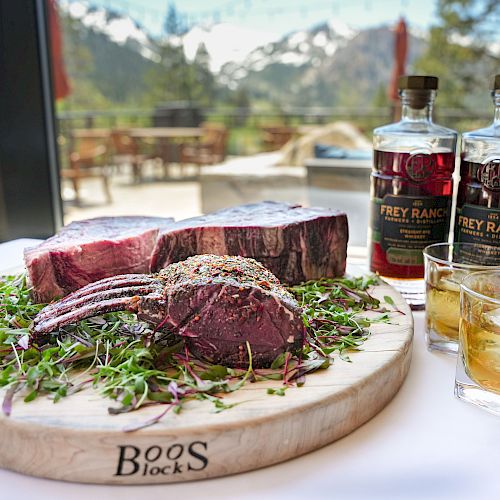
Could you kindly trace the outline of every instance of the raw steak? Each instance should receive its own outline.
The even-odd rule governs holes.
[[[322,208],[306,208],[296,205],[266,201],[260,203],[237,206],[197,217],[177,222],[163,230],[158,240],[152,259],[151,270],[157,271],[172,263],[180,261],[197,254],[237,255],[257,259],[284,283],[295,284],[308,280],[343,275],[345,271],[348,234],[347,215],[340,211]]]
[[[30,282],[33,287],[33,298],[39,302],[46,302],[65,295],[87,284],[103,278],[125,273],[149,273],[152,252],[156,244],[159,232],[174,221],[169,218],[144,217],[136,216],[124,216],[122,217],[104,217],[73,222],[61,229],[59,233],[35,247],[26,249],[24,256]]]

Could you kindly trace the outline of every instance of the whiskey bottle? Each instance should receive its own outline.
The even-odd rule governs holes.
[[[500,261],[500,74],[495,76],[492,95],[495,106],[494,121],[490,126],[463,134],[460,173],[460,180],[457,195],[457,206],[455,220],[454,241],[459,242],[467,242],[487,245],[497,247],[498,255]]]
[[[423,250],[428,244],[448,241],[453,189],[453,176],[457,135],[455,131],[435,124],[432,120],[432,111],[438,85],[438,78],[433,76],[404,76],[398,81],[402,107],[400,121],[374,130],[373,138],[374,152],[371,180],[371,217],[369,235],[370,268],[399,290],[413,308],[423,307],[425,299]]]

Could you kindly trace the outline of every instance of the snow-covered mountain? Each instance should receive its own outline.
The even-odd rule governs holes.
[[[233,62],[225,64],[216,78],[220,83],[232,89],[244,88],[251,96],[285,106],[289,105],[304,106],[318,105],[323,106],[361,105],[361,98],[368,106],[381,86],[386,86],[392,70],[394,34],[389,25],[357,31],[332,20],[312,27],[306,30],[290,33],[276,42],[266,44],[253,50],[241,63]],[[410,33],[409,42],[408,69],[414,60],[422,54],[426,44],[425,40]]]
[[[204,45],[208,53],[211,71],[215,74],[221,74],[221,82],[229,83],[242,78],[245,71],[260,71],[270,64],[277,63],[294,66],[300,66],[312,60],[317,66],[320,58],[332,56],[336,50],[356,35],[356,31],[341,22],[333,19],[326,23],[307,30],[293,32],[284,36],[274,33],[251,29],[229,23],[216,23],[194,26],[182,37],[172,37],[168,40],[174,45],[183,44],[185,54],[188,60],[193,61],[199,46]],[[157,41],[131,17],[111,11],[105,8],[92,6],[84,0],[78,1],[61,0],[58,5],[73,18],[78,20],[87,28],[107,36],[109,40],[120,45],[128,45],[135,48],[142,56],[153,61],[158,60]]]
[[[259,30],[255,30],[228,23],[213,23],[202,25],[196,25],[181,37],[171,36],[169,42],[174,45],[183,44],[185,54],[188,60],[193,60],[200,45],[204,45],[209,55],[210,61],[210,68],[216,75],[224,65],[231,62],[242,63],[249,54],[259,46],[274,42],[279,39],[280,35]],[[158,42],[148,33],[146,29],[129,16],[114,12],[105,8],[92,6],[84,0],[78,1],[61,0],[59,4],[63,11],[81,22],[85,27],[107,36],[111,41],[121,45],[127,44],[134,47],[144,57],[154,61],[158,59]]]
[[[331,20],[306,30],[296,31],[288,34],[276,41],[262,44],[249,53],[243,61],[231,61],[223,66],[219,74],[219,81],[233,89],[251,73],[260,72],[269,66],[275,65],[288,66],[292,68],[297,68],[306,66],[319,67],[326,58],[331,58],[339,48],[345,47],[357,34],[355,30],[335,20]]]
[[[199,48],[204,46],[208,55],[208,64],[221,88],[244,88],[250,97],[285,106],[326,106],[359,105],[361,97],[369,104],[381,86],[385,86],[392,70],[394,34],[389,26],[385,26],[357,31],[336,20],[330,20],[303,30],[292,32],[284,36],[247,29],[228,23],[220,23],[195,26],[181,37],[170,37],[167,42],[176,46],[182,45],[187,59],[193,62]],[[122,92],[124,101],[130,93],[139,96],[143,91],[146,72],[159,61],[160,43],[130,17],[101,8],[91,7],[84,0],[72,1],[64,0],[61,5],[64,13],[81,24],[88,36],[84,42],[92,52],[96,70],[88,76],[105,95],[116,101],[115,93],[127,84],[132,89]],[[409,33],[409,70],[413,60],[423,52],[426,42],[422,37]],[[116,86],[117,74],[123,75],[121,86]],[[130,71],[132,59],[134,71]]]
[[[337,48],[355,36],[356,32],[347,26],[335,20],[332,20],[319,27],[315,27],[310,30],[298,31],[283,36],[273,33],[250,29],[228,23],[220,23],[202,26],[195,26],[182,37],[185,53],[188,60],[193,60],[200,45],[204,45],[210,57],[210,67],[213,73],[221,75],[221,82],[229,83],[234,80],[238,80],[245,76],[245,71],[261,70],[268,65],[278,62],[289,65],[296,66],[306,64],[309,59],[316,57],[332,56]],[[180,43],[179,39],[173,43]]]
[[[208,53],[210,60],[210,69],[214,74],[218,74],[225,65],[230,63],[239,64],[243,64],[248,56],[260,47],[273,43],[280,38],[277,34],[250,29],[228,23],[218,23],[216,24],[201,26],[195,26],[182,37],[185,54],[188,60],[193,60],[200,45],[204,45]]]
[[[109,40],[119,45],[128,45],[133,48],[145,58],[154,61],[158,60],[158,52],[155,42],[145,29],[129,16],[125,16],[102,7],[94,7],[83,1],[70,2],[69,0],[62,0],[57,3],[62,10],[72,18],[80,21],[85,27],[107,36]]]

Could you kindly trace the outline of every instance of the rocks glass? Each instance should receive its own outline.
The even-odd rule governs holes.
[[[437,243],[424,248],[426,295],[426,340],[429,349],[450,353],[457,353],[458,349],[459,324],[460,318],[460,285],[463,279],[472,272],[484,270],[500,269],[500,249],[482,244],[460,243],[451,244],[445,243]]]
[[[459,342],[459,352],[455,384],[455,393],[457,397],[482,407],[493,413],[500,415],[500,270],[477,272],[470,274],[461,282],[461,312]]]

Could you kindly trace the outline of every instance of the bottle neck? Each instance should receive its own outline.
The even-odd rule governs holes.
[[[416,90],[404,89],[400,93],[402,107],[401,116],[401,121],[432,122],[432,114],[434,101],[436,93],[435,91],[425,90]]]
[[[429,103],[428,105],[421,109],[417,109],[413,108],[408,104],[403,103],[402,106],[401,121],[419,121],[432,122],[432,114],[433,104]]]

